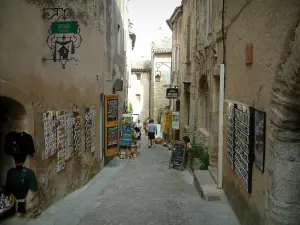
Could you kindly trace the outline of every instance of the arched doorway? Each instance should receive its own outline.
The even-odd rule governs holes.
[[[293,40],[287,43],[291,43],[288,56],[281,66],[276,76],[273,87],[272,100],[272,106],[270,116],[270,121],[269,129],[270,133],[268,142],[269,148],[269,152],[267,156],[267,178],[266,211],[265,224],[282,225],[294,225],[299,224],[300,218],[300,164],[300,103],[299,99],[300,95],[300,31],[300,24],[298,23]]]
[[[12,157],[11,156],[7,156],[4,152],[4,148],[5,138],[6,134],[12,131],[14,125],[26,119],[26,111],[23,105],[16,101],[10,98],[6,97],[0,97],[0,185],[4,185],[5,183],[7,170],[14,166],[14,162]]]

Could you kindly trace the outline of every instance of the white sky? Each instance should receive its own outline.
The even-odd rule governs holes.
[[[151,42],[156,40],[164,36],[171,36],[172,34],[171,29],[166,25],[166,20],[170,18],[175,8],[181,4],[181,0],[129,0],[128,8],[130,19],[133,24],[132,32],[133,32],[137,35],[135,48],[131,54],[133,59],[138,59],[143,56],[149,59],[151,58],[151,50],[150,46]],[[160,31],[160,27],[162,28]]]

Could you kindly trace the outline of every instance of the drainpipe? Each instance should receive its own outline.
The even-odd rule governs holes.
[[[224,64],[221,64],[220,67],[220,90],[219,109],[219,129],[218,148],[218,169],[217,173],[218,181],[218,188],[222,188],[223,184],[223,122],[224,102],[224,94],[225,68]]]

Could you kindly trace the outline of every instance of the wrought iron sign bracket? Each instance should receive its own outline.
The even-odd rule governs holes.
[[[80,29],[79,25],[77,21],[72,21],[68,15],[68,8],[64,9],[65,8],[43,8],[43,20],[51,20],[48,32],[49,33],[46,42],[50,50],[51,50],[52,58],[48,58],[44,57],[42,59],[43,62],[47,61],[60,62],[64,70],[66,68],[66,64],[70,61],[74,61],[77,66],[78,64],[78,59],[74,55],[76,49],[80,47],[82,40],[80,33]]]

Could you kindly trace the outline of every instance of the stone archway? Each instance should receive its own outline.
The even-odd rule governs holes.
[[[8,134],[12,129],[12,127],[13,123],[18,122],[26,117],[26,111],[23,105],[13,99],[5,97],[0,97],[0,185],[4,186],[5,182],[6,174],[9,169],[14,166],[14,162],[12,157],[11,156],[7,156],[4,152],[4,146],[6,134]]]
[[[6,97],[14,100],[18,102],[22,105],[23,105],[26,111],[26,116],[28,121],[27,126],[26,132],[33,134],[34,132],[34,128],[33,111],[32,102],[28,94],[20,88],[14,85],[10,82],[6,81],[0,79],[0,96]]]
[[[34,135],[34,120],[33,107],[32,102],[28,94],[20,88],[10,82],[3,80],[0,79],[0,97],[5,97],[13,100],[17,102],[23,106],[26,112],[26,117],[27,123],[26,121],[26,126],[24,129],[24,131],[32,135]],[[31,162],[33,161],[32,160],[28,160],[25,165],[35,170],[35,164]]]
[[[270,123],[269,152],[267,168],[267,186],[265,224],[280,225],[294,225],[299,224],[300,218],[300,139],[300,50],[300,23],[298,23],[290,47],[290,53],[286,60],[282,65],[276,77],[273,89],[271,114],[270,115]]]

